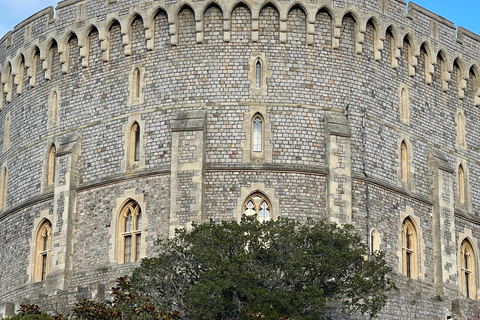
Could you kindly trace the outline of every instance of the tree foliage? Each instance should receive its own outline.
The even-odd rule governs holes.
[[[162,310],[175,309],[188,319],[278,319],[283,317],[294,319],[323,319],[325,311],[326,300],[341,301],[349,312],[367,313],[372,317],[381,310],[387,299],[386,292],[396,286],[388,279],[387,274],[391,271],[381,254],[375,254],[368,261],[365,257],[366,247],[351,226],[339,227],[321,222],[309,221],[305,224],[286,219],[261,223],[250,217],[243,217],[240,223],[236,222],[208,223],[193,226],[191,231],[177,230],[175,237],[158,241],[158,256],[142,260],[141,266],[132,274],[132,283],[137,290],[144,293]]]

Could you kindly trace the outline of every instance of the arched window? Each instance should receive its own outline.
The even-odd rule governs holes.
[[[4,210],[6,206],[6,202],[7,186],[7,171],[6,167],[3,167],[2,172],[0,183],[0,210]]]
[[[251,216],[255,215],[260,222],[269,221],[272,217],[272,211],[270,203],[267,197],[260,192],[256,192],[248,197],[245,202],[244,207],[244,215]]]
[[[55,145],[52,145],[49,151],[48,161],[47,180],[47,186],[49,186],[53,185],[55,173],[55,156],[56,150]]]
[[[35,264],[34,281],[44,281],[49,273],[50,259],[51,244],[52,232],[52,224],[48,219],[44,219],[41,224],[37,231],[35,251]]]
[[[123,263],[134,262],[140,259],[141,241],[142,217],[141,209],[138,203],[130,199],[121,210],[119,222],[119,235],[120,239],[119,256],[119,261]]]
[[[402,182],[407,183],[408,183],[408,150],[405,141],[402,141],[401,146],[401,178]]]
[[[253,117],[252,122],[252,148],[253,152],[262,152],[263,150],[263,127],[264,122],[263,117],[259,114],[257,114]]]
[[[4,129],[3,146],[3,152],[7,151],[7,150],[9,147],[9,141],[10,129],[11,123],[10,112],[8,112],[5,119]]]
[[[403,223],[402,228],[402,271],[407,277],[412,278],[417,278],[418,274],[417,266],[418,262],[417,256],[418,254],[417,234],[416,229],[413,222],[410,218],[406,218]]]
[[[130,134],[130,160],[131,164],[136,163],[134,162],[139,161],[140,155],[140,127],[139,125],[136,121],[132,126]]]
[[[476,262],[473,247],[468,239],[462,241],[460,256],[461,262],[461,277],[462,291],[465,296],[469,298],[476,299]]]
[[[261,62],[258,60],[257,59],[256,66],[256,86],[257,88],[261,88],[262,80],[262,69]]]
[[[133,99],[138,99],[140,96],[140,72],[138,68],[135,68],[133,76]]]
[[[457,142],[460,146],[465,147],[466,143],[465,136],[465,125],[466,125],[464,113],[460,111],[457,115]]]

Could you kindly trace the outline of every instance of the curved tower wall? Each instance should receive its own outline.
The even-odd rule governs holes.
[[[132,199],[139,204],[143,217],[140,257],[152,255],[155,239],[173,235],[174,229],[210,219],[238,219],[244,210],[244,202],[252,193],[261,192],[269,202],[273,218],[285,216],[304,221],[309,218],[353,224],[371,246],[370,230],[378,231],[377,246],[385,252],[401,291],[392,294],[381,318],[396,319],[401,311],[406,319],[422,313],[426,318],[439,317],[475,307],[475,300],[466,299],[462,291],[460,245],[467,238],[478,255],[480,232],[480,170],[478,141],[480,37],[410,2],[407,10],[404,0],[288,2],[197,1],[65,1],[31,16],[0,40],[1,105],[0,122],[1,169],[0,190],[5,189],[4,209],[0,213],[0,313],[7,315],[20,303],[28,301],[46,305],[71,303],[77,295],[102,297],[114,278],[129,272],[140,263],[121,263],[121,215],[123,205]],[[402,274],[402,225],[406,218],[416,224],[418,238],[416,280]],[[52,225],[49,274],[44,281],[35,281],[38,227],[47,219]],[[253,152],[252,118],[262,116],[262,152]],[[138,159],[131,161],[132,126],[136,123],[140,128]],[[460,164],[465,173],[465,201],[460,201],[458,179]],[[55,146],[53,185],[48,183],[49,151]],[[407,150],[406,167],[402,169],[402,143]],[[256,62],[262,64],[257,86]]]

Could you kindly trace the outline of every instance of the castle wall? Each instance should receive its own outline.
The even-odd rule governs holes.
[[[1,172],[7,172],[4,208],[0,212],[0,234],[6,240],[0,244],[0,314],[11,313],[11,306],[26,301],[52,304],[56,300],[73,302],[74,295],[102,296],[115,278],[129,272],[140,263],[121,263],[120,211],[128,199],[138,202],[145,215],[140,257],[153,256],[155,239],[174,235],[174,229],[207,220],[240,219],[248,196],[259,191],[270,201],[272,218],[285,216],[304,221],[310,218],[339,223],[352,223],[368,245],[372,228],[379,233],[379,248],[384,251],[401,293],[393,293],[381,316],[388,320],[417,315],[427,319],[478,308],[474,299],[466,299],[461,290],[460,243],[467,238],[478,248],[480,217],[478,122],[480,99],[480,37],[412,3],[396,0],[244,3],[231,1],[213,2],[65,0],[59,3],[54,14],[50,7],[25,20],[0,40],[0,120]],[[51,271],[45,281],[34,280],[35,231],[43,217],[52,221]],[[418,275],[413,280],[402,274],[402,222],[408,217],[418,228]],[[253,151],[252,118],[260,113],[263,123],[262,152]],[[132,125],[140,126],[138,159],[132,160]],[[465,170],[466,203],[460,203],[459,165]],[[48,183],[51,146],[56,147],[54,183]],[[406,176],[402,176],[402,144],[408,149]],[[465,141],[460,140],[461,114],[465,119]],[[261,61],[261,74],[257,80],[256,62]]]

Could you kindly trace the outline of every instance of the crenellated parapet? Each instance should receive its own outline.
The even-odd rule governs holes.
[[[11,101],[12,91],[21,81],[23,68],[26,68],[30,85],[35,86],[35,65],[41,62],[45,79],[51,79],[51,66],[53,62],[48,53],[53,46],[57,45],[63,74],[68,72],[69,42],[73,37],[77,37],[83,67],[88,68],[90,37],[92,30],[96,30],[100,41],[103,61],[109,61],[110,31],[113,24],[118,23],[121,27],[123,51],[126,56],[132,54],[132,23],[137,17],[142,19],[147,50],[155,50],[154,19],[162,11],[168,18],[168,32],[171,46],[182,45],[182,40],[179,31],[182,27],[179,17],[180,11],[187,9],[193,13],[197,45],[204,42],[205,12],[210,6],[217,6],[222,12],[223,28],[221,36],[225,42],[229,42],[231,37],[231,14],[238,5],[245,5],[250,11],[251,21],[249,42],[259,42],[260,11],[267,5],[272,5],[278,13],[279,19],[278,31],[280,43],[287,43],[287,24],[292,8],[300,8],[305,16],[306,36],[303,40],[307,46],[314,46],[315,22],[318,12],[325,11],[331,16],[331,46],[338,50],[344,18],[349,15],[355,22],[355,52],[362,55],[367,25],[374,26],[374,59],[379,60],[382,55],[392,55],[392,69],[397,67],[401,49],[406,41],[408,45],[408,54],[409,76],[415,75],[418,58],[423,51],[426,56],[425,83],[430,85],[435,68],[442,68],[443,89],[447,89],[455,65],[459,73],[458,94],[461,99],[470,73],[474,74],[476,78],[480,77],[480,36],[460,27],[456,29],[453,23],[413,3],[409,3],[407,13],[405,0],[381,0],[375,5],[364,6],[345,3],[322,0],[315,3],[302,1],[262,1],[251,3],[240,1],[138,1],[136,5],[127,7],[120,1],[104,1],[100,4],[94,1],[65,0],[59,3],[54,14],[53,7],[47,8],[30,17],[18,25],[0,40],[0,50],[1,80],[7,97],[7,101]],[[384,52],[384,42],[388,32],[392,37],[391,52]],[[480,91],[476,89],[475,104],[480,106]],[[444,66],[438,66],[439,59]],[[99,5],[104,8],[95,9]]]

